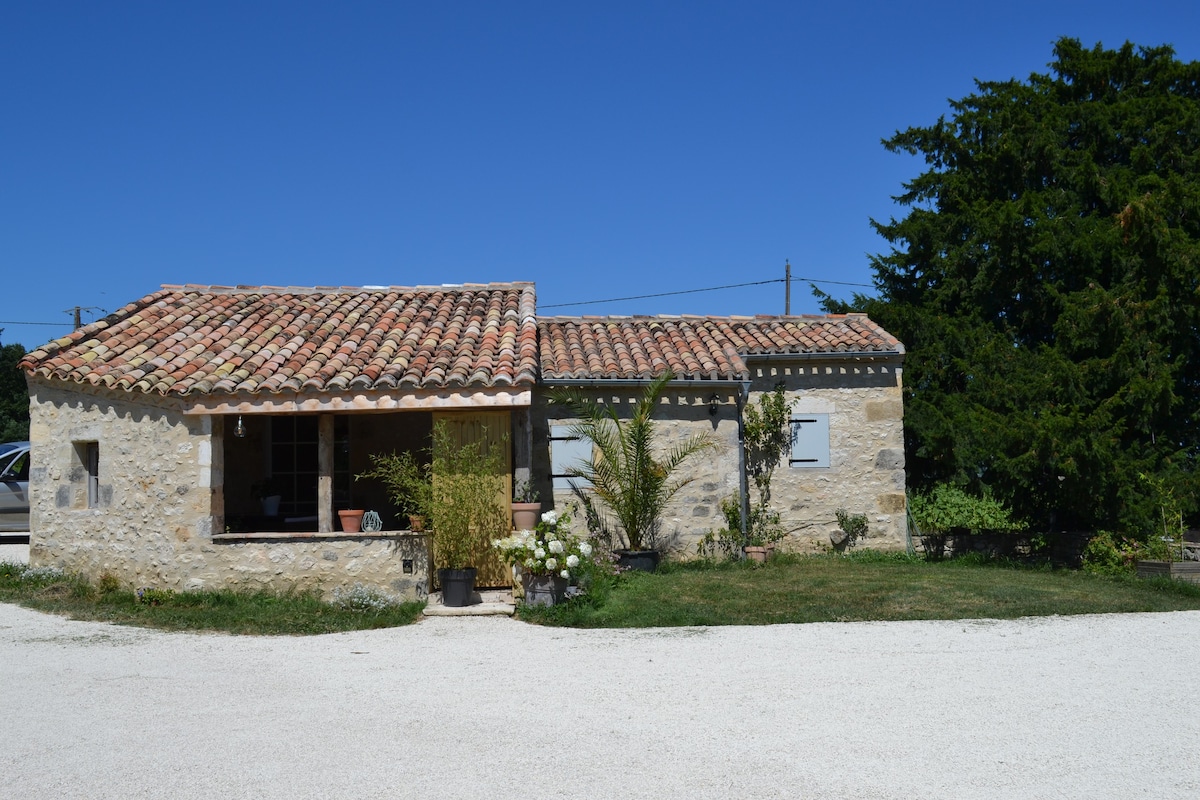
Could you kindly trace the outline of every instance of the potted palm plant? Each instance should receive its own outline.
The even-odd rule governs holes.
[[[675,375],[669,371],[647,384],[628,420],[621,419],[612,405],[602,406],[589,400],[576,389],[560,390],[553,395],[554,402],[564,404],[578,420],[571,426],[572,434],[593,442],[593,455],[568,471],[569,475],[589,482],[594,495],[601,500],[617,523],[624,546],[614,550],[622,566],[653,571],[657,566],[660,554],[654,547],[664,508],[677,492],[690,482],[691,478],[672,478],[683,463],[693,455],[714,446],[715,442],[708,433],[698,434],[660,454],[655,446],[655,426],[652,415],[662,394]]]

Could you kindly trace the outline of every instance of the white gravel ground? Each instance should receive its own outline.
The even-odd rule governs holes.
[[[457,798],[1194,798],[1200,796],[1200,709],[1194,697],[1200,654],[1200,612],[991,621],[825,624],[618,631],[542,629],[505,618],[432,618],[407,628],[303,638],[178,634],[66,620],[0,603],[0,796],[11,798]]]

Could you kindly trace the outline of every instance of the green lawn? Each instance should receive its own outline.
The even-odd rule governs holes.
[[[139,598],[136,592],[110,586],[99,588],[77,577],[27,571],[21,566],[0,562],[0,601],[17,603],[24,606],[77,619],[106,621],[169,630],[207,631],[264,635],[304,635],[399,626],[414,622],[420,615],[425,603],[384,604],[376,597],[357,595],[340,604],[325,603],[313,594],[240,593],[230,590],[173,593],[156,591]]]
[[[764,566],[741,563],[668,563],[656,574],[631,573],[598,582],[591,594],[551,609],[519,608],[519,619],[543,624],[582,627],[653,627],[887,620],[956,619],[1188,610],[1200,609],[1200,586],[1164,580],[1147,581],[1129,577],[1103,577],[1076,571],[1027,568],[968,559],[933,563],[905,556],[860,552],[852,556],[778,557]],[[310,594],[238,593],[230,590],[186,593],[152,592],[142,597],[114,585],[97,587],[75,577],[26,571],[17,565],[0,564],[0,600],[78,619],[100,620],[171,630],[200,630],[247,634],[313,634],[406,625],[419,618],[423,603],[378,604],[369,596],[339,604],[327,603]]]
[[[578,627],[636,627],[792,623],[846,621],[990,618],[1200,609],[1200,587],[1178,582],[1102,577],[1076,571],[1027,568],[975,560],[929,562],[904,556],[865,552],[851,556],[778,557],[761,567],[743,563],[703,564],[671,564],[657,574],[629,573],[586,597],[552,609],[520,609],[520,618],[533,622]]]

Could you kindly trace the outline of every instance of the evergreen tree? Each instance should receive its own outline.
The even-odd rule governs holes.
[[[24,347],[19,344],[0,345],[0,443],[27,440],[29,435],[29,396],[24,374],[17,366],[26,353]]]
[[[922,156],[927,166],[895,199],[908,210],[903,218],[873,225],[892,245],[891,252],[872,258],[880,297],[854,300],[907,346],[906,383],[906,448],[912,483],[919,489],[947,479],[976,491],[987,487],[1032,525],[1084,529],[1119,526],[1131,532],[1151,529],[1154,507],[1139,473],[1151,474],[1173,486],[1186,512],[1195,513],[1200,381],[1200,63],[1178,61],[1170,47],[1085,49],[1074,39],[1058,40],[1048,74],[1032,74],[1026,81],[982,82],[932,126],[903,130],[884,142],[887,149]]]

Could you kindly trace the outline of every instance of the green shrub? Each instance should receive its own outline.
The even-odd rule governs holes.
[[[928,534],[939,534],[957,530],[965,530],[975,534],[981,531],[1018,531],[1025,528],[1024,524],[1013,519],[1010,510],[997,500],[986,494],[980,498],[969,494],[959,487],[948,483],[938,483],[927,493],[917,494],[910,499],[910,513],[919,530]]]
[[[1148,549],[1145,545],[1103,531],[1098,533],[1088,542],[1082,554],[1082,568],[1085,572],[1102,575],[1121,575],[1134,573],[1136,559],[1148,557]]]
[[[382,611],[392,607],[400,606],[402,601],[375,587],[356,583],[348,589],[339,586],[333,590],[331,603],[342,610],[359,611]]]
[[[145,605],[156,606],[167,604],[175,597],[175,591],[168,589],[160,589],[149,587],[143,587],[136,590],[136,595],[138,602]]]

